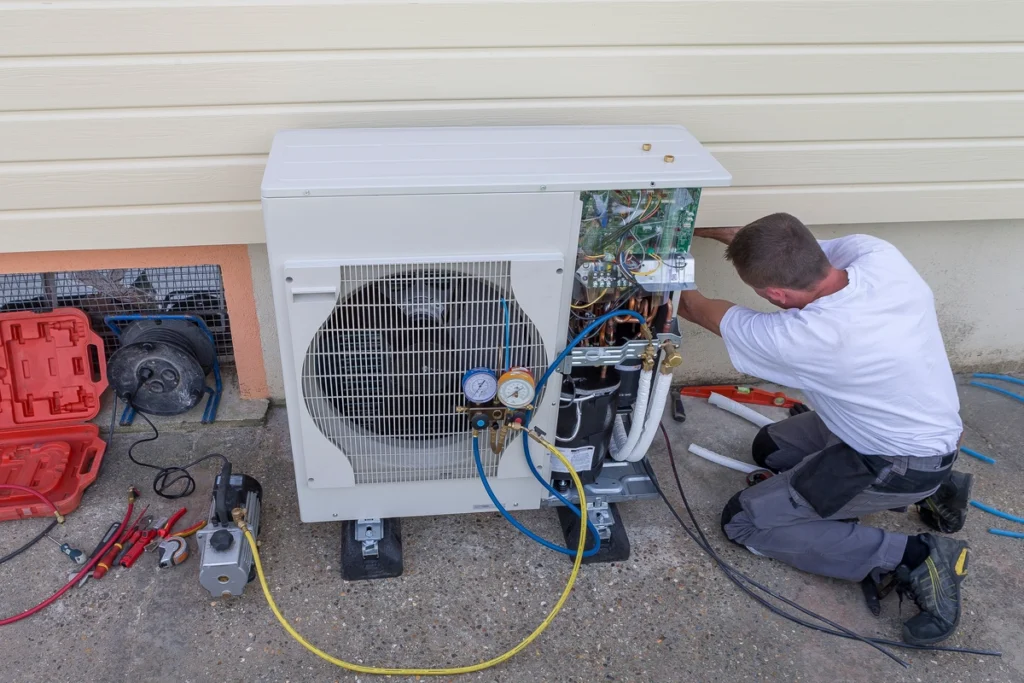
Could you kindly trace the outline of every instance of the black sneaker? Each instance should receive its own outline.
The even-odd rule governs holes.
[[[934,494],[917,503],[920,517],[923,522],[931,528],[944,533],[954,533],[960,531],[965,523],[973,480],[973,475],[965,473],[951,471],[949,476]]]
[[[902,565],[896,569],[899,597],[910,596],[920,609],[920,613],[903,623],[903,641],[914,645],[925,645],[941,642],[953,634],[958,626],[961,614],[960,585],[967,575],[969,547],[966,542],[923,533],[919,538],[929,547],[930,552],[926,560],[914,569]]]

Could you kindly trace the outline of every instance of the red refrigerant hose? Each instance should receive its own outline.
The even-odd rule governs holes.
[[[92,570],[106,552],[117,540],[115,535],[107,543],[100,552],[96,553],[93,558],[84,565],[80,572],[73,577],[67,584],[41,603],[19,614],[0,620],[0,627],[17,622],[35,614],[49,606],[69,590],[84,576]],[[121,524],[121,528],[125,528],[125,526],[130,520],[136,497],[139,493],[132,486],[129,490],[129,502],[127,510]],[[45,500],[44,496],[24,487],[3,484],[0,488],[15,488],[30,491]],[[52,507],[52,503],[46,502]]]
[[[14,484],[0,484],[0,490],[8,489],[18,491],[32,495],[39,499],[51,509],[59,522],[63,523],[64,519],[52,501],[38,491],[28,487]]]

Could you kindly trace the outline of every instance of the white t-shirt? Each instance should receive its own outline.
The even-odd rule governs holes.
[[[908,261],[892,244],[865,234],[819,242],[833,266],[847,271],[850,283],[842,290],[814,301],[804,308],[765,313],[735,305],[726,312],[720,327],[732,363],[741,372],[803,391],[828,428],[846,443],[862,454],[881,455],[933,456],[954,452],[962,429],[957,391],[939,329],[931,290]]]

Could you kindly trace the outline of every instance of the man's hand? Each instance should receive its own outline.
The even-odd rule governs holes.
[[[694,232],[695,236],[706,238],[713,239],[727,245],[731,243],[732,239],[741,228],[739,227],[725,227],[723,228],[697,228]]]
[[[726,312],[735,305],[727,300],[709,299],[696,290],[686,290],[679,293],[679,301],[676,313],[679,317],[696,324],[720,336],[720,324]]]

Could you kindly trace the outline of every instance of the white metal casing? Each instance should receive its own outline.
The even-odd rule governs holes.
[[[280,132],[275,138],[262,186],[263,208],[283,364],[294,463],[302,520],[313,521],[443,514],[494,509],[477,478],[356,484],[349,459],[314,423],[300,386],[303,362],[309,344],[341,296],[341,268],[350,264],[385,264],[510,262],[511,285],[519,306],[539,331],[549,362],[565,346],[581,209],[580,190],[721,186],[729,183],[730,175],[681,126],[548,127],[314,130]],[[508,509],[538,508],[544,493],[527,468],[519,439],[502,453],[495,476],[488,477],[497,496]],[[557,417],[557,394],[549,391],[538,406],[532,423],[552,435]],[[544,476],[548,476],[548,456],[533,449],[534,460]],[[560,386],[557,373],[548,386]]]

